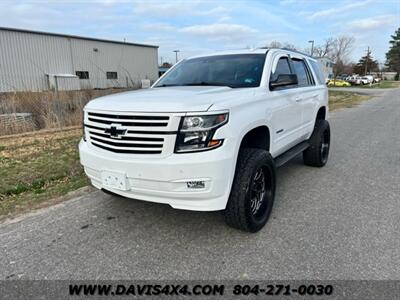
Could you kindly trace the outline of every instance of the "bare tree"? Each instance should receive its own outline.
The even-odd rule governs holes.
[[[353,46],[355,41],[354,37],[350,36],[343,36],[345,35],[337,37],[330,37],[326,39],[323,44],[315,47],[313,51],[313,56],[318,57],[326,57],[332,60],[334,64],[333,72],[335,77],[340,74],[346,71],[351,70],[351,66],[348,61],[349,55],[353,49]],[[306,54],[310,52],[310,49],[305,49]]]
[[[284,48],[292,50],[296,50],[298,49],[295,45],[288,42],[280,43],[282,42],[276,41],[271,41],[271,42],[266,44],[266,47],[273,48]]]
[[[334,73],[335,77],[343,71],[345,67],[348,62],[348,57],[352,50],[355,41],[354,37],[348,36],[338,36],[334,41],[330,57],[333,60],[334,64]]]
[[[327,39],[326,39],[323,44],[318,46],[314,47],[313,56],[322,57],[328,57],[331,55],[336,38],[331,37]]]
[[[285,42],[287,43],[284,43],[283,48],[289,49],[290,50],[297,50],[297,47],[293,44],[289,43]]]
[[[355,41],[354,37],[348,36],[338,36],[340,37],[336,38],[333,44],[331,58],[334,62],[341,61],[346,64],[348,57],[348,56],[351,52]]]
[[[273,48],[281,48],[282,46],[283,45],[279,42],[277,41],[273,41],[269,43],[270,44],[266,46],[268,47]]]
[[[323,44],[315,47],[313,51],[313,56],[322,57],[327,57],[333,60],[335,62],[340,60],[345,63],[353,47],[355,41],[354,37],[348,36],[340,36],[338,37],[330,37],[325,40]]]

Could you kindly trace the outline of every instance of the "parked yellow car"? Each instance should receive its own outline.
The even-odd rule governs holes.
[[[351,86],[351,84],[350,83],[343,80],[337,79],[335,80],[331,79],[333,80],[329,80],[327,83],[328,86],[345,87]]]

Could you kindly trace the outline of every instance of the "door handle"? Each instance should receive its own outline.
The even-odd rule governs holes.
[[[296,97],[295,100],[297,102],[301,102],[302,100],[302,98],[300,97]]]

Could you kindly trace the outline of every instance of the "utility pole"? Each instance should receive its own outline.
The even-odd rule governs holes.
[[[160,64],[162,67],[163,63],[163,57],[161,55],[160,60]]]
[[[178,52],[180,52],[180,50],[176,50],[172,51],[175,52],[176,56],[176,64],[178,61]]]
[[[366,59],[365,64],[365,68],[364,75],[367,75],[368,67],[369,58],[371,53],[369,46],[368,46]]]
[[[314,40],[310,40],[307,42],[311,43],[311,58],[313,56],[314,42]]]

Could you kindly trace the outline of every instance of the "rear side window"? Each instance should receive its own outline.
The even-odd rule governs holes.
[[[302,60],[297,59],[293,59],[292,61],[295,72],[298,78],[298,87],[302,87],[309,86],[313,84],[311,76],[308,71],[304,61]]]
[[[277,80],[278,76],[282,74],[291,74],[291,72],[289,62],[287,57],[281,57],[278,62],[274,73],[271,73],[270,80],[272,82],[276,80]]]
[[[320,85],[325,84],[325,77],[323,73],[322,73],[318,64],[316,61],[310,60],[309,62],[315,74],[316,74],[317,80]]]

